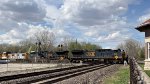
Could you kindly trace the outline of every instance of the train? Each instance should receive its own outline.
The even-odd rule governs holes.
[[[53,52],[44,51],[38,52],[33,51],[29,53],[6,53],[6,52],[2,54],[0,54],[0,59],[1,59],[3,63],[5,59],[6,61],[7,59],[6,63],[7,61],[8,63],[8,59],[11,60],[26,60],[31,61],[36,59],[37,60],[45,59],[48,60],[62,60],[67,59],[71,61],[69,62],[96,62],[113,63],[123,63],[123,60],[125,56],[122,56],[126,54],[125,53],[123,50],[119,49],[114,50],[110,49],[97,49],[95,50],[70,50],[72,51],[65,50],[61,50]],[[69,54],[70,53],[72,54]]]
[[[96,62],[100,63],[98,62],[109,63],[123,63],[123,60],[125,56],[124,57],[125,53],[124,50],[118,49],[114,50],[110,49],[98,49],[94,50],[73,50],[71,51],[72,55],[70,56],[66,55],[69,53],[65,51],[58,51],[62,53],[57,54],[57,57],[62,58],[66,58],[70,60],[72,62],[78,63],[81,62]]]

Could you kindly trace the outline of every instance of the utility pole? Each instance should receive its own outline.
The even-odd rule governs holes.
[[[77,40],[76,38],[75,50],[77,49]]]

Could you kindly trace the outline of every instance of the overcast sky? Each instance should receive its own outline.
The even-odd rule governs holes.
[[[129,38],[132,38],[142,42],[144,42],[144,33],[141,33],[136,30],[135,31],[135,27],[142,23],[144,21],[150,18],[150,0],[0,0],[0,43],[15,43],[28,38],[32,36],[35,32],[40,31],[47,29],[51,32],[55,33],[57,38],[60,39],[66,36],[69,36],[75,39],[76,38],[80,41],[82,41],[94,43],[100,45],[104,48],[114,48],[120,43]]]

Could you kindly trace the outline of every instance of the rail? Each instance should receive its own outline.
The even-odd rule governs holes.
[[[66,77],[60,78],[56,80],[51,80],[51,82],[54,82],[59,81],[68,77],[71,77],[75,75],[77,75],[88,72],[88,71],[92,71],[98,69],[109,66],[110,65],[80,65],[82,66],[77,66],[65,68],[52,70],[38,72],[23,74],[14,75],[10,76],[0,77],[0,82],[3,83],[13,83],[11,82],[15,83],[19,83],[23,84],[21,83],[25,84],[28,83],[32,83],[44,80],[51,79],[57,77],[64,76],[68,74],[73,74],[72,76],[68,76]],[[86,71],[81,73],[75,74],[72,73],[80,72],[82,71]]]

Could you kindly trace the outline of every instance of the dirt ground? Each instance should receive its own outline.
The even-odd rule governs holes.
[[[16,63],[10,63],[6,64],[0,64],[0,69],[1,67],[0,72],[11,71],[24,70],[30,69],[34,69],[47,68],[57,67],[59,65],[57,64],[49,64],[51,63],[43,64],[30,64]],[[67,65],[67,64],[65,64],[61,66]],[[69,65],[70,64],[68,64],[68,65]]]

